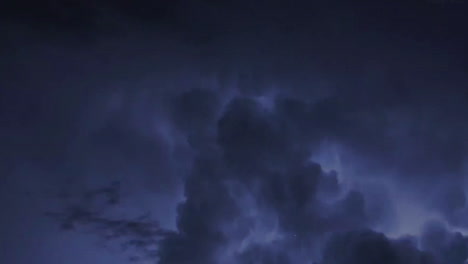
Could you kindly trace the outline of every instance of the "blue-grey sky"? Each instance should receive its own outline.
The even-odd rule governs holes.
[[[130,256],[145,256],[141,263],[181,264],[311,264],[417,264],[463,264],[468,257],[467,151],[468,115],[466,8],[465,1],[361,1],[350,3],[339,1],[204,1],[182,0],[161,3],[157,1],[62,1],[7,1],[1,4],[2,35],[0,68],[0,203],[3,209],[0,220],[0,262],[24,264],[130,263]],[[124,244],[133,246],[128,251],[119,247]]]

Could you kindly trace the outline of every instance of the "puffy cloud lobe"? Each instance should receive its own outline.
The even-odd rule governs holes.
[[[375,233],[371,231],[350,231],[352,232],[336,235],[335,235],[327,245],[324,252],[323,263],[325,264],[338,263],[336,264],[345,263],[360,263],[364,264],[377,263],[392,264],[397,263],[397,256],[391,244],[383,234]]]
[[[465,263],[468,257],[468,238],[457,232],[450,232],[445,225],[439,222],[429,222],[426,226],[421,238],[421,245],[422,249],[432,254],[439,263]]]
[[[421,264],[450,263],[448,262],[436,262],[432,256],[417,249],[416,245],[410,241],[393,241],[387,238],[384,234],[375,232],[370,230],[354,230],[345,233],[341,233],[332,235],[324,249],[323,264],[330,264],[334,263],[339,264],[343,263],[352,264],[382,263],[389,264]],[[462,262],[449,262],[452,263],[464,263]]]
[[[339,232],[332,234],[328,240],[324,249],[322,263],[397,263],[401,264],[428,263],[459,263],[461,264],[466,262],[468,241],[462,234],[448,231],[443,224],[436,222],[431,222],[426,227],[421,237],[405,237],[397,239],[391,239],[380,233],[367,229],[358,229],[345,232]]]
[[[162,242],[160,252],[161,263],[216,263],[213,254],[220,246],[226,243],[226,239],[219,228],[222,224],[235,218],[239,209],[238,209],[222,180],[220,180],[222,171],[218,168],[217,164],[209,160],[201,160],[196,163],[193,173],[186,182],[186,189],[185,191],[186,201],[180,205],[177,223],[178,231]]]

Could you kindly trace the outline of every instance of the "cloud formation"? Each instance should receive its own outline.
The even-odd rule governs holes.
[[[309,12],[308,6],[285,6],[275,1],[270,4],[236,2],[219,4],[182,1],[172,4],[151,4],[147,1],[103,1],[95,3],[71,1],[75,5],[40,4],[34,13],[14,13],[5,19],[9,38],[5,45],[11,52],[1,62],[6,73],[0,84],[7,91],[0,104],[2,172],[7,176],[1,194],[13,202],[18,195],[15,189],[34,189],[48,194],[59,189],[60,195],[46,211],[66,229],[90,231],[114,245],[118,242],[134,260],[166,264],[258,264],[332,264],[377,263],[400,264],[463,264],[468,256],[466,181],[467,126],[465,120],[467,109],[466,77],[463,73],[462,55],[451,53],[461,38],[457,33],[446,33],[457,20],[433,22],[428,16],[445,17],[430,5],[413,25],[401,25],[417,9],[410,3],[402,10],[389,3],[382,6],[394,10],[395,15],[378,15],[382,8],[370,3],[369,7],[349,6],[349,12],[320,2],[313,8],[324,12]],[[439,34],[426,34],[416,28],[426,24],[447,29]],[[22,223],[30,223],[22,217],[12,230],[21,230]],[[31,26],[38,16],[50,18]],[[25,241],[8,230],[13,241]],[[35,195],[48,207],[50,199]],[[13,212],[6,215],[20,219],[21,213]],[[20,200],[16,207],[25,207],[29,202]],[[34,210],[42,210],[45,205],[35,205]],[[382,28],[377,31],[375,19]]]
[[[337,101],[328,99],[311,102],[279,95],[269,98],[269,103],[256,96],[235,96],[223,103],[218,91],[198,88],[175,95],[170,112],[172,124],[180,130],[193,150],[193,165],[184,181],[184,201],[178,205],[176,230],[159,232],[156,257],[160,263],[309,263],[427,263],[465,263],[467,242],[463,234],[444,229],[438,225],[430,225],[424,230],[413,230],[413,237],[390,238],[384,234],[398,228],[399,220],[395,211],[400,201],[394,199],[387,183],[401,184],[399,177],[379,183],[379,179],[349,175],[357,178],[344,180],[336,171],[326,171],[312,157],[314,152],[320,151],[317,144],[331,138],[346,148],[362,147],[351,154],[375,154],[374,149],[366,146],[362,135],[369,129],[364,128],[351,140],[353,131],[341,132],[347,129],[356,129],[373,124],[365,117],[353,117],[352,107],[341,113],[338,108],[327,113],[327,107],[343,107],[344,102],[337,105]],[[427,209],[439,214],[446,223],[453,227],[457,226],[451,215],[465,207],[464,191],[453,192],[452,186],[447,193],[442,187],[435,206]],[[385,138],[388,130],[384,127],[376,127],[382,130],[373,137]],[[96,224],[104,224],[98,219],[90,219]],[[363,136],[370,141],[373,135]],[[424,202],[419,201],[421,207],[426,208]]]

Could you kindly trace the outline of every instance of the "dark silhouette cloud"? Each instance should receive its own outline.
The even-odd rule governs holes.
[[[384,236],[386,235],[368,230],[358,230],[334,235],[327,244],[324,251],[323,264],[334,263],[384,263],[393,264],[416,263],[420,264],[427,263],[437,263],[432,255],[420,251],[415,244],[410,241],[393,241]],[[455,263],[464,263],[462,262],[452,262]]]

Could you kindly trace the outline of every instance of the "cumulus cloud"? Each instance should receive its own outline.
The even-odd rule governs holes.
[[[350,185],[341,182],[336,171],[326,171],[317,163],[310,159],[314,143],[324,140],[326,133],[305,133],[298,128],[307,119],[307,129],[314,132],[314,124],[323,129],[323,125],[315,119],[314,104],[280,97],[275,98],[273,107],[268,107],[252,97],[234,97],[223,108],[213,91],[196,89],[176,96],[176,103],[171,113],[172,119],[189,141],[195,151],[193,165],[184,182],[184,200],[178,207],[177,225],[174,231],[161,231],[158,242],[157,258],[160,263],[306,263],[312,261],[323,263],[427,263],[439,260],[425,251],[420,250],[417,244],[388,238],[384,234],[375,232],[371,228],[387,228],[396,221],[394,214],[394,205],[385,185],[372,184]],[[101,217],[88,222],[102,225]]]

